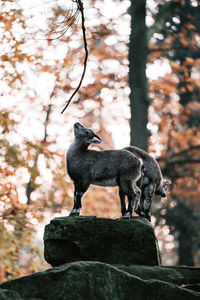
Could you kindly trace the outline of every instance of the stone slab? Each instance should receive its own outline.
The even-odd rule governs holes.
[[[171,299],[176,300],[193,300],[200,299],[200,293],[181,288],[173,284],[154,279],[144,280],[139,277],[132,275],[127,272],[120,270],[113,266],[104,263],[96,262],[74,262],[50,269],[46,271],[23,277],[3,283],[0,288],[15,291],[20,295],[21,299],[28,300],[38,299],[48,300],[52,299],[61,300],[114,300],[139,300],[143,299],[148,300],[167,300]]]
[[[115,220],[103,218],[89,217],[66,217],[62,218],[55,218],[46,226],[44,236],[44,256],[47,262],[53,266],[58,266],[62,264],[77,261],[98,261],[113,264],[117,264],[132,265],[136,264],[141,265],[148,265],[152,266],[161,264],[161,260],[157,242],[152,225],[146,220],[139,217],[134,217],[130,219],[117,219]]]

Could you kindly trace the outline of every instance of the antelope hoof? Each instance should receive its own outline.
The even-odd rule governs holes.
[[[135,211],[139,216],[141,213],[141,208],[138,206]]]
[[[79,216],[79,214],[77,213],[70,213],[69,216],[72,217]]]
[[[151,214],[149,213],[148,214],[147,213],[145,217],[150,223],[151,221]]]
[[[75,217],[73,216],[79,216],[80,212],[80,209],[74,209],[70,212],[69,216]]]
[[[139,214],[140,217],[145,218],[146,218],[146,216],[144,212],[142,210]]]
[[[123,219],[129,219],[131,217],[131,213],[130,212],[126,212],[123,217],[125,218]]]

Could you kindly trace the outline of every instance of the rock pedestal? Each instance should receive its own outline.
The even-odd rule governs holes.
[[[141,265],[159,265],[161,264],[159,251],[153,228],[149,222],[138,217],[130,219],[119,219],[115,220],[102,218],[90,217],[66,217],[62,218],[55,218],[45,227],[44,242],[44,255],[47,262],[53,266],[58,266],[64,263],[67,263],[75,261],[98,261],[113,264],[117,264],[132,265],[136,264]]]
[[[46,226],[44,235],[45,253],[45,258],[54,267],[44,272],[40,272],[3,283],[0,287],[0,299],[13,300],[49,300],[53,299],[60,300],[143,300],[166,300],[170,299],[181,300],[191,300],[200,299],[199,285],[200,283],[200,268],[174,267],[164,267],[160,266],[160,257],[156,239],[151,224],[147,221],[138,217],[127,220],[122,219],[114,220],[91,217],[68,217],[54,219]]]

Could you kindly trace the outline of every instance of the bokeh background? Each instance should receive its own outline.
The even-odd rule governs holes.
[[[200,150],[200,3],[196,0],[176,0],[172,1],[152,0],[83,0],[89,55],[86,74],[81,89],[65,112],[61,114],[62,109],[78,84],[83,70],[84,52],[80,13],[76,12],[76,1],[53,0],[47,1],[7,0],[0,2],[0,34],[1,38],[0,53],[1,57],[0,66],[1,83],[0,88],[0,282],[45,269],[51,267],[43,260],[43,244],[42,239],[44,227],[54,216],[67,216],[73,204],[73,185],[66,172],[65,154],[73,138],[73,124],[77,121],[94,130],[104,140],[99,149],[122,148],[132,143],[145,149],[158,160],[164,176],[172,181],[167,199],[154,198],[152,210],[152,221],[163,257],[163,265],[200,265]],[[119,218],[120,214],[118,194],[116,188],[102,188],[92,186],[84,197],[82,215],[95,215],[100,217]],[[66,22],[69,18],[74,22]]]

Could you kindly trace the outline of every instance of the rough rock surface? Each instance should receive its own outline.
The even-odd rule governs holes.
[[[54,266],[58,266],[62,264],[77,261],[98,261],[113,264],[119,264],[132,265],[136,264],[141,265],[160,265],[161,261],[158,247],[153,228],[149,222],[143,218],[137,217],[129,219],[119,219],[115,220],[103,218],[89,217],[64,217],[62,218],[55,218],[45,227],[44,242],[45,248],[44,255],[47,262]]]
[[[2,289],[0,287],[0,299],[3,300],[21,300],[22,298],[20,297],[18,293],[12,290]]]
[[[154,279],[144,280],[107,264],[98,262],[74,262],[50,269],[46,271],[3,283],[0,287],[2,289],[7,289],[15,291],[21,296],[20,300],[23,299],[29,300],[34,299],[78,300],[95,300],[139,300],[143,299],[148,300],[166,300],[170,299],[177,300],[186,300],[200,299],[200,293],[195,292],[175,286],[177,285]]]
[[[192,288],[196,289],[200,283],[200,268],[196,267],[183,267],[181,266],[173,267],[153,266],[155,267],[146,266],[132,265],[134,266],[115,265],[114,266],[123,271],[127,272],[132,275],[137,276],[145,280],[153,279],[158,280],[164,281],[188,288]]]

